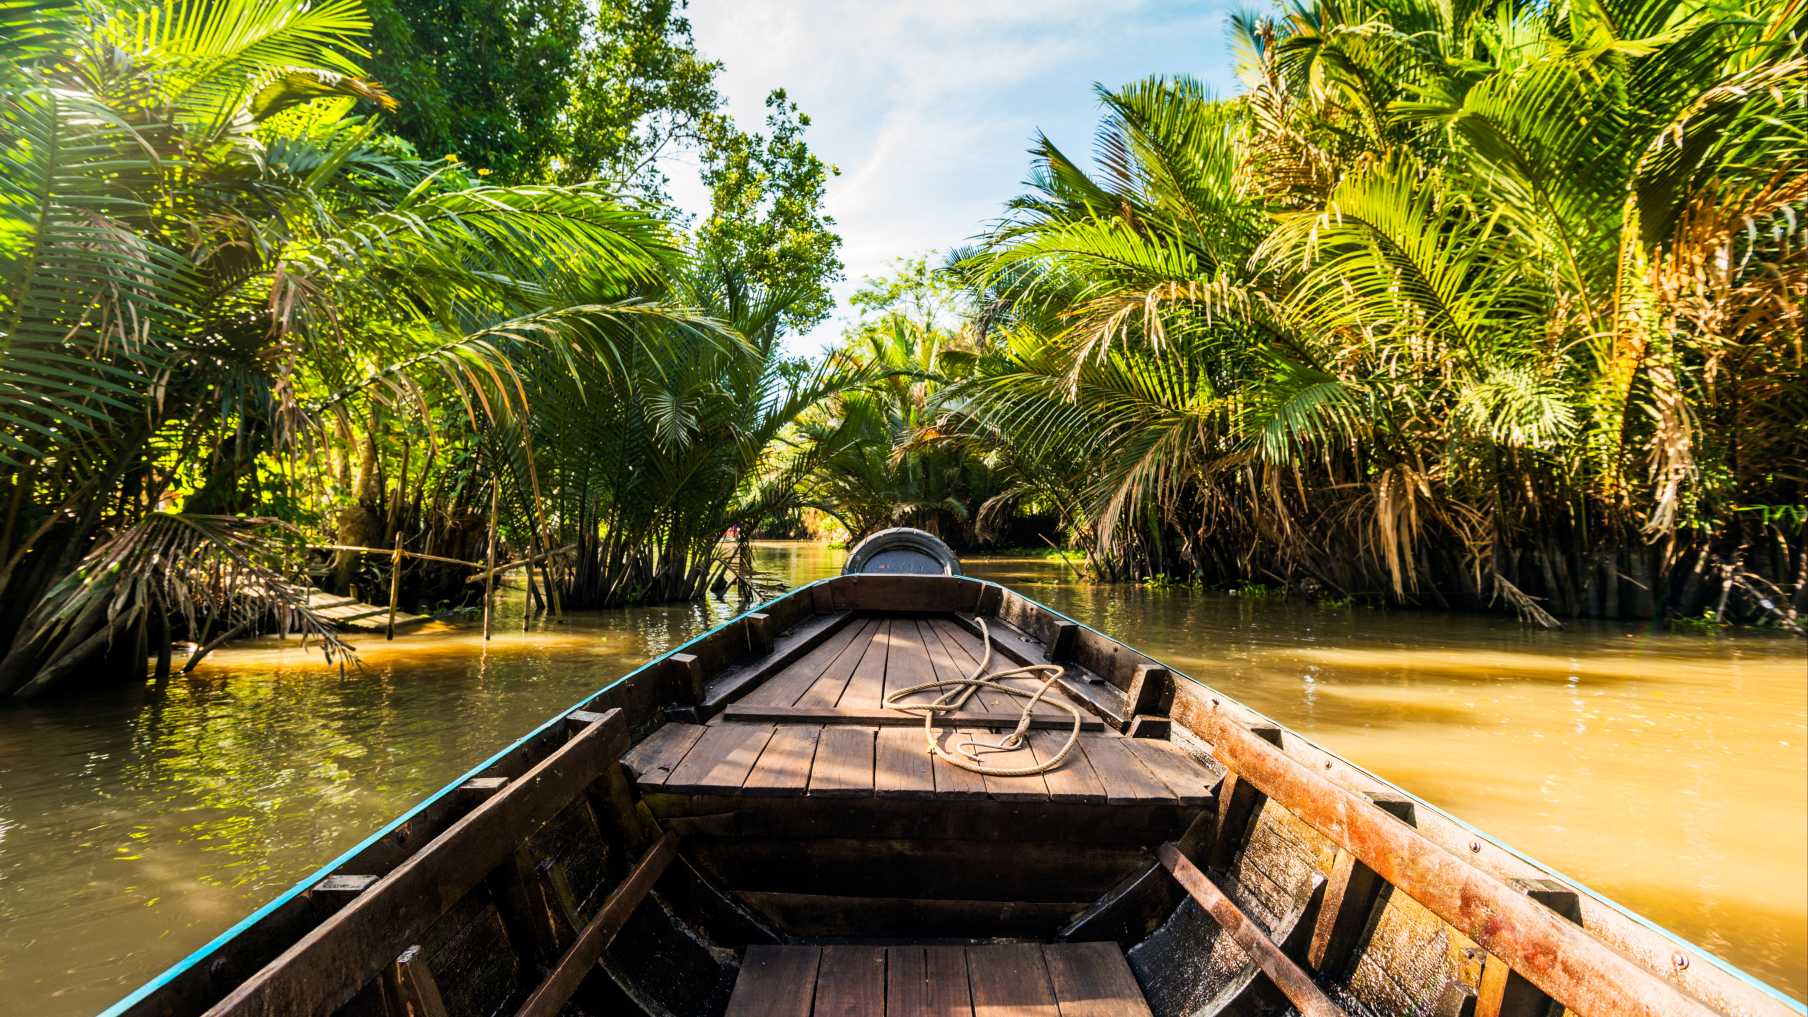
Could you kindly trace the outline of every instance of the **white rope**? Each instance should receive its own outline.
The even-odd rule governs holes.
[[[1061,665],[1047,663],[1022,666],[986,673],[994,651],[985,620],[977,619],[986,653],[968,678],[932,681],[894,691],[884,699],[885,707],[920,713],[923,718],[927,752],[932,756],[940,756],[952,765],[980,774],[1004,777],[1036,775],[1057,769],[1077,746],[1083,716],[1073,704],[1055,699],[1046,700],[1070,714],[1073,723],[1065,744],[1052,757],[1032,765],[1011,768],[986,766],[980,757],[985,754],[1007,752],[1022,748],[1031,724],[1033,711],[1064,671]],[[969,735],[950,752],[941,748],[937,720],[944,715],[956,714],[981,689],[1008,694],[1026,700],[1015,729],[996,742],[982,742]],[[1003,679],[1046,676],[1034,692],[1002,684]],[[928,703],[904,703],[903,698],[936,690],[942,694]]]

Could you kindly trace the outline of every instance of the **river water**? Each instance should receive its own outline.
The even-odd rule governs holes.
[[[1061,565],[1034,559],[973,558],[968,571],[1009,584],[1214,686],[1798,997],[1808,993],[1808,662],[1802,641],[1759,633],[1667,634],[1605,623],[1542,633],[1499,618],[1317,607],[1309,604],[1075,582]],[[292,643],[262,642],[217,652],[189,676],[0,713],[0,1012],[47,1017],[93,1013],[210,938],[431,791],[611,679],[735,612],[737,604],[597,612],[522,633],[518,605],[487,646],[471,628],[442,625],[389,642],[361,639],[362,669],[341,673]],[[835,573],[842,553],[807,543],[761,546],[760,565],[793,584]]]

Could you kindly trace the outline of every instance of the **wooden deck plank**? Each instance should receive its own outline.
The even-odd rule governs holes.
[[[679,723],[667,723],[654,731],[624,754],[622,761],[639,785],[646,787],[658,787],[663,785],[685,756],[706,730],[705,726]]]
[[[881,947],[842,945],[823,946],[816,984],[814,1010],[815,1017],[867,1017],[884,1014],[886,1006],[886,950]]]
[[[974,674],[983,654],[983,649],[976,637],[960,629],[945,619],[933,619],[926,626],[943,645],[948,671],[940,673],[942,680],[968,677]],[[1022,702],[1011,695],[979,690],[969,702],[971,707],[990,712],[1020,712]],[[1003,660],[994,660],[988,669],[1004,664]]]
[[[814,988],[820,963],[820,948],[808,946],[775,946],[756,945],[748,947],[724,1017],[809,1017],[814,1001]]]
[[[932,757],[927,753],[924,733],[920,726],[912,727],[887,727],[878,729],[875,761],[874,792],[879,797],[914,798],[933,798],[935,794],[935,780],[932,771]]]
[[[784,724],[849,724],[859,726],[922,726],[921,715],[900,710],[756,705],[734,703],[727,706],[711,723],[722,721],[761,722]],[[970,708],[954,716],[962,726],[1014,728],[1021,717],[1020,709],[1004,713],[977,712]],[[1052,715],[1033,715],[1032,727],[1065,731],[1071,727],[1073,718],[1063,712]],[[1097,717],[1083,716],[1080,723],[1083,731],[1100,732],[1107,730],[1104,722]]]
[[[977,661],[952,640],[961,633],[944,619],[922,619],[919,623],[919,630],[932,671],[937,680],[947,681],[967,678],[973,674]],[[979,692],[956,717],[963,718],[970,714],[991,713],[996,707],[1000,715],[1019,716],[1022,702],[1011,696]]]
[[[926,619],[922,628],[926,634],[942,644],[942,660],[935,662],[941,680],[972,678],[984,649],[970,633],[964,632],[945,619]],[[1013,701],[1017,698],[979,689],[968,703],[970,708],[999,713],[1006,711],[1022,711],[1022,704]]]
[[[1181,804],[1191,806],[1202,805],[1210,801],[1212,788],[1218,783],[1219,774],[1169,741],[1141,738],[1121,739],[1121,744],[1135,754],[1147,769],[1173,792]]]
[[[1151,1012],[1120,948],[1113,942],[1044,944],[1042,952],[1061,1017],[1151,1017]]]
[[[1043,775],[1033,774],[1022,776],[1000,776],[981,774],[988,796],[994,800],[1007,801],[1041,801],[1049,799],[1049,790]],[[1008,768],[1034,766],[1036,759],[1033,750],[1026,744],[1013,750],[994,752],[981,752],[979,758],[980,764],[987,767]],[[961,737],[973,736],[977,741],[985,743],[998,743],[1008,732],[967,730]]]
[[[810,778],[809,795],[816,797],[857,797],[871,795],[874,787],[874,757],[877,728],[831,726],[824,728],[819,738]]]
[[[987,795],[984,780],[981,775],[954,765],[941,757],[933,758],[932,768],[937,798],[985,799]],[[953,751],[953,742],[964,735],[960,731],[944,729],[939,736],[938,745],[945,751]]]
[[[1105,790],[1107,801],[1114,804],[1156,801],[1175,802],[1177,798],[1167,785],[1157,778],[1122,743],[1126,740],[1113,735],[1082,735],[1081,746]]]
[[[891,633],[896,621],[892,619],[882,619],[871,642],[858,665],[854,670],[835,705],[845,708],[879,709],[882,704],[887,664],[892,643]]]
[[[834,707],[838,704],[852,676],[866,655],[872,651],[877,634],[885,620],[875,619],[865,624],[845,651],[836,657],[798,699],[795,705],[814,707]]]
[[[984,656],[985,647],[979,636],[948,619],[937,619],[935,623],[939,633],[954,653],[954,659],[965,674],[970,674]],[[1004,693],[982,691],[976,699],[984,703],[986,710],[1020,712],[1028,700]],[[1034,712],[1039,715],[1066,716],[1065,712],[1047,701],[1052,698],[1065,695],[1057,685],[1036,705]],[[995,647],[986,669],[990,671],[1009,669],[1018,665]],[[1003,684],[1032,693],[1041,683],[1040,679],[1025,677],[1004,680]]]
[[[1040,948],[1037,944],[1019,943],[967,947],[968,973],[975,1017],[1061,1017]]]
[[[1059,767],[1044,773],[1043,777],[1052,800],[1103,803],[1108,799],[1103,783],[1094,771],[1082,747],[1076,744]],[[1067,741],[1068,732],[1057,730],[1034,730],[1029,733],[1029,742],[1039,763],[1053,759]]]
[[[899,690],[939,679],[930,660],[918,619],[896,619],[894,623],[885,676],[884,700],[888,701]],[[935,692],[923,692],[910,697],[909,702],[926,703],[937,697]]]
[[[777,706],[793,706],[827,669],[867,629],[874,625],[873,621],[856,619],[845,624],[828,638],[794,662],[749,691],[740,701],[744,703]]]
[[[664,782],[664,790],[673,793],[707,793],[740,789],[774,733],[774,725],[727,723],[710,725]]]
[[[742,790],[744,794],[756,796],[803,795],[808,787],[813,760],[822,728],[815,725],[780,725],[743,781]]]
[[[965,950],[955,946],[900,946],[887,949],[887,986],[886,1017],[972,1017],[972,1009]]]

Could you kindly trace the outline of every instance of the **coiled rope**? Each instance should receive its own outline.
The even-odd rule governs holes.
[[[985,620],[977,619],[986,653],[969,677],[927,682],[894,691],[883,700],[886,707],[916,713],[923,717],[927,752],[955,766],[979,774],[1006,777],[1037,775],[1057,769],[1076,748],[1082,725],[1082,714],[1073,704],[1057,699],[1045,700],[1069,713],[1073,723],[1066,742],[1054,756],[1032,765],[1006,768],[985,765],[980,756],[1022,749],[1031,724],[1033,711],[1064,671],[1061,665],[1048,663],[1028,665],[987,673],[994,651]],[[996,743],[980,741],[970,735],[947,751],[940,746],[938,718],[959,712],[980,689],[1001,692],[1027,700],[1015,728]],[[1002,684],[1004,679],[1040,676],[1046,676],[1034,692]],[[901,701],[909,696],[936,691],[942,693],[931,702],[908,703]]]

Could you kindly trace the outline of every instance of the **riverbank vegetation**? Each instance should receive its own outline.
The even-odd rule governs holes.
[[[293,625],[337,653],[334,631],[308,607],[311,587],[380,590],[366,546],[478,562],[493,527],[513,553],[538,559],[528,581],[539,604],[584,606],[693,597],[733,565],[715,547],[723,529],[795,495],[792,485],[757,484],[776,432],[848,374],[834,364],[807,370],[782,360],[777,337],[826,315],[839,242],[820,202],[830,169],[803,142],[808,117],[775,92],[764,131],[744,132],[719,111],[711,75],[669,3],[595,10],[551,1],[523,24],[567,27],[561,48],[584,68],[566,105],[489,125],[478,161],[435,149],[444,116],[468,129],[469,80],[394,134],[395,97],[364,70],[372,21],[359,0],[190,0],[153,4],[0,3],[0,389],[0,696],[38,694],[99,673],[132,673],[152,655],[167,672],[173,639],[208,647],[234,635]],[[665,203],[655,156],[669,143],[693,144],[714,200],[714,213],[695,229]],[[466,571],[413,569],[405,600],[469,599]],[[518,25],[512,55],[475,37],[458,41],[525,69],[547,43]],[[622,72],[623,49],[662,53],[660,67]],[[386,19],[415,15],[403,4],[377,8]]]
[[[1808,88],[1799,2],[1685,4],[1655,0],[1476,6],[1325,1],[1236,21],[1244,93],[1219,101],[1189,78],[1156,78],[1099,93],[1104,110],[1091,167],[1042,138],[1029,189],[957,270],[973,289],[973,364],[940,398],[935,437],[983,458],[1027,499],[1057,509],[1104,577],[1187,576],[1215,585],[1278,583],[1406,603],[1516,609],[1533,617],[1715,612],[1794,625],[1808,591],[1804,492],[1808,415],[1801,301],[1808,295]]]
[[[317,588],[420,608],[474,603],[489,559],[512,563],[539,612],[683,600],[752,581],[743,539],[827,519],[850,538],[890,525],[921,525],[963,546],[1060,544],[1096,578],[1510,611],[1550,624],[1559,616],[1732,617],[1795,626],[1808,596],[1808,386],[1801,305],[1808,292],[1808,73],[1801,2],[1621,0],[1452,7],[1413,0],[1323,0],[1234,20],[1243,88],[1224,98],[1181,76],[1105,88],[1093,160],[1039,138],[1029,188],[947,264],[918,259],[857,292],[845,336],[814,363],[787,355],[785,342],[827,319],[841,242],[822,202],[833,170],[809,149],[806,113],[776,91],[757,130],[730,120],[675,0],[531,0],[506,14],[460,0],[172,0],[165,4],[0,1],[0,698],[39,694],[91,675],[177,668],[168,647],[295,627],[336,655],[344,647],[308,603]],[[710,207],[694,218],[673,206],[662,166],[677,151],[699,164]]]

